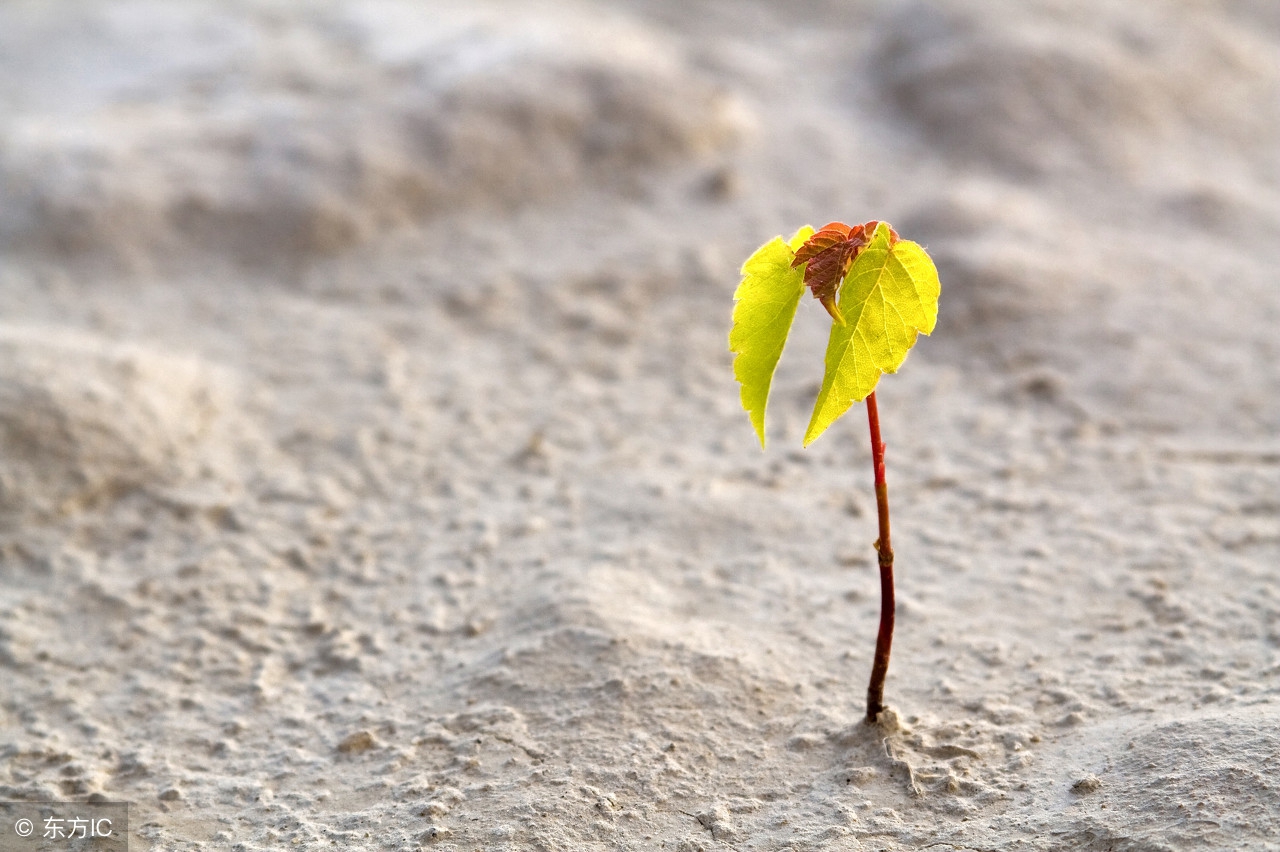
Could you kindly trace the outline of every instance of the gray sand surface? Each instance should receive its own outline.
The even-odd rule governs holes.
[[[1280,850],[1280,7],[1269,0],[1183,0],[560,2],[13,0],[0,5],[0,800],[130,800],[134,850],[1125,850]],[[775,382],[764,454],[739,406],[726,340],[740,262],[758,245],[801,224],[885,219],[936,257],[943,285],[939,327],[881,387],[900,607],[883,724],[861,722],[878,608],[874,501],[864,420],[857,408],[806,451],[799,444],[821,373],[826,312],[806,298]]]

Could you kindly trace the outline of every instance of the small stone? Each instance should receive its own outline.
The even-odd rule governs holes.
[[[450,808],[446,803],[438,801],[430,801],[418,813],[419,816],[432,817],[440,817],[448,814]]]
[[[876,768],[871,766],[865,766],[852,769],[846,776],[844,783],[858,787],[862,787],[871,782],[878,774]]]
[[[337,750],[342,753],[347,754],[360,753],[371,749],[376,746],[376,742],[372,734],[367,731],[359,731],[349,735],[337,745]]]
[[[485,617],[476,617],[467,621],[464,627],[464,634],[469,638],[475,638],[480,636],[487,632],[492,624],[492,620]]]
[[[171,802],[182,800],[182,794],[180,790],[175,787],[165,788],[159,795],[160,801]]]
[[[419,836],[419,840],[423,843],[432,843],[447,839],[452,835],[452,831],[446,826],[433,825],[424,831]]]
[[[735,838],[738,832],[731,820],[728,809],[722,805],[717,806],[698,815],[697,819],[711,834],[714,840],[731,840]]]
[[[1089,774],[1073,783],[1071,788],[1072,792],[1078,795],[1087,795],[1095,792],[1101,788],[1102,784],[1101,780],[1095,775]]]

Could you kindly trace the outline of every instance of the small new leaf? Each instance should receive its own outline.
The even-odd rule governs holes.
[[[763,448],[765,444],[765,412],[773,375],[782,352],[804,290],[803,271],[792,266],[796,250],[815,232],[807,226],[799,230],[788,242],[779,236],[762,246],[742,266],[743,279],[734,294],[735,302],[729,346],[734,355],[734,376],[741,385],[740,398]]]
[[[792,266],[804,265],[804,283],[837,323],[845,322],[836,305],[837,292],[854,258],[870,239],[878,222],[873,221],[851,227],[841,222],[831,222],[819,229],[797,250]]]
[[[860,401],[874,391],[881,374],[897,372],[920,333],[930,334],[936,324],[940,284],[934,263],[917,243],[903,240],[893,241],[893,233],[887,223],[879,222],[868,244],[860,249],[840,287],[838,309],[845,321],[832,326],[825,358],[826,372],[804,440],[805,447],[814,441],[855,402]]]

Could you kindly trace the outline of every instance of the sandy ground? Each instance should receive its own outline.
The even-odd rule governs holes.
[[[0,18],[0,799],[131,800],[135,849],[606,850],[1280,850],[1280,7],[1269,0],[784,2],[93,2],[8,1]],[[761,453],[738,401],[725,340],[739,264],[759,243],[804,224],[884,218],[934,254],[944,282],[939,327],[880,388],[901,602],[883,726],[860,721],[879,603],[865,422],[856,410],[807,451],[798,447],[820,374],[825,312],[807,300],[775,384],[768,451]]]

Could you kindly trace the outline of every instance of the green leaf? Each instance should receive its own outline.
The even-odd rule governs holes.
[[[735,300],[729,342],[730,351],[735,354],[733,375],[741,385],[740,398],[763,448],[765,444],[765,412],[772,379],[804,291],[803,269],[791,267],[796,251],[814,232],[810,226],[803,227],[787,242],[780,236],[763,245],[742,265],[743,278],[734,295]]]
[[[826,372],[804,440],[805,447],[814,441],[853,404],[873,392],[882,373],[895,373],[902,364],[920,332],[929,334],[936,324],[940,284],[934,263],[917,243],[902,240],[891,243],[889,226],[881,221],[870,243],[857,256],[842,284],[838,307],[846,323],[833,324],[825,357]]]

